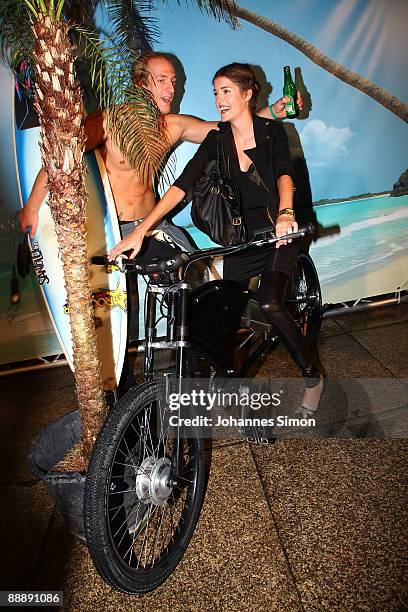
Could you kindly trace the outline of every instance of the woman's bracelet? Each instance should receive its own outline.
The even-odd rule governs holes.
[[[272,118],[275,120],[279,120],[279,119],[275,113],[273,107],[272,103],[270,106],[269,104],[269,108]]]
[[[287,215],[292,216],[294,219],[295,215],[294,210],[291,208],[284,208],[278,211],[277,218],[279,218],[280,216]]]

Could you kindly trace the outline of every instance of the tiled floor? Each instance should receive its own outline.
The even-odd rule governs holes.
[[[63,368],[0,379],[2,402],[0,444],[0,501],[2,562],[0,589],[63,589],[66,610],[279,611],[387,610],[400,612],[408,607],[408,480],[406,467],[408,456],[408,304],[325,320],[320,343],[321,357],[330,378],[320,410],[321,432],[334,438],[280,439],[270,447],[250,445],[243,441],[218,444],[214,449],[208,490],[199,524],[185,557],[171,578],[155,592],[138,598],[116,593],[97,576],[85,547],[67,532],[66,525],[43,487],[27,470],[24,460],[33,437],[48,422],[76,407],[71,372]],[[264,363],[258,376],[298,375],[285,350],[279,347]]]

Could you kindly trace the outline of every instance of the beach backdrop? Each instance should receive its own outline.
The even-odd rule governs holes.
[[[247,62],[255,66],[263,87],[262,102],[273,102],[282,95],[283,66],[290,65],[305,102],[305,109],[301,116],[291,123],[300,140],[293,148],[293,157],[304,159],[307,165],[312,200],[319,223],[329,234],[312,245],[311,252],[320,276],[324,303],[338,303],[388,293],[397,293],[408,289],[408,130],[405,122],[388,109],[319,66],[290,44],[261,28],[242,19],[237,30],[202,13],[191,3],[178,3],[172,0],[163,5],[160,1],[150,15],[156,19],[158,34],[154,47],[172,54],[177,67],[178,83],[175,110],[208,119],[218,119],[213,99],[211,78],[219,67],[232,61]],[[408,2],[403,0],[293,0],[289,3],[277,3],[264,0],[241,0],[240,5],[300,36],[339,63],[369,79],[406,103],[408,99],[406,68],[408,49],[406,26],[408,22]],[[0,224],[0,280],[2,297],[0,307],[0,363],[7,363],[60,352],[33,273],[20,282],[22,300],[16,305],[10,304],[12,269],[19,237],[7,232],[9,217],[19,208],[13,143],[10,131],[13,84],[4,68],[0,67]],[[193,228],[188,206],[174,218],[176,223],[186,226],[200,247],[208,246],[208,239]],[[175,152],[175,175],[179,173],[196,149],[196,145],[182,144]],[[98,16],[100,28],[106,30],[102,9]]]

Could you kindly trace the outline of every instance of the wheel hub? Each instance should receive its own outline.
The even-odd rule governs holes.
[[[297,291],[296,299],[299,301],[303,300],[302,301],[299,305],[300,308],[304,308],[306,306],[307,288],[307,284],[306,280],[303,275],[299,280]]]
[[[171,462],[168,458],[164,457],[157,459],[153,457],[147,457],[138,468],[136,476],[136,484],[135,488],[139,500],[146,504],[153,504],[159,506],[164,506],[172,491],[172,486],[170,486],[171,467]]]

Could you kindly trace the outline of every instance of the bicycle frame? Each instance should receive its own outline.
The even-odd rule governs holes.
[[[176,351],[176,376],[181,378],[185,376],[186,364],[186,352],[189,347],[187,317],[190,286],[184,282],[179,282],[170,285],[162,284],[154,284],[150,282],[147,289],[146,302],[145,336],[144,345],[144,381],[148,382],[154,379],[154,355],[155,349],[168,349]],[[166,336],[165,340],[157,340],[157,307],[160,301],[163,302],[167,297],[167,317]]]
[[[277,338],[267,321],[257,321],[258,330],[244,340],[239,348],[243,347],[260,328],[263,340],[242,367],[236,370],[234,364],[235,337],[241,321],[242,312],[247,304],[253,305],[249,290],[243,290],[239,283],[229,280],[210,281],[195,289],[191,288],[186,278],[189,267],[200,259],[235,253],[251,246],[257,246],[275,242],[279,240],[268,230],[253,239],[249,244],[225,247],[216,247],[182,255],[180,262],[170,260],[170,268],[162,267],[160,271],[156,269],[148,273],[149,279],[146,301],[144,375],[145,383],[154,379],[154,349],[168,349],[176,351],[176,377],[181,379],[186,376],[187,356],[188,350],[194,350],[208,360],[217,375],[225,377],[243,376],[250,368],[266,351],[277,343]],[[157,340],[157,307],[159,302],[162,306],[166,301],[167,313],[166,339]],[[294,239],[311,232],[313,228],[309,226],[289,236]],[[128,260],[125,265],[130,269],[137,266],[137,261]]]

